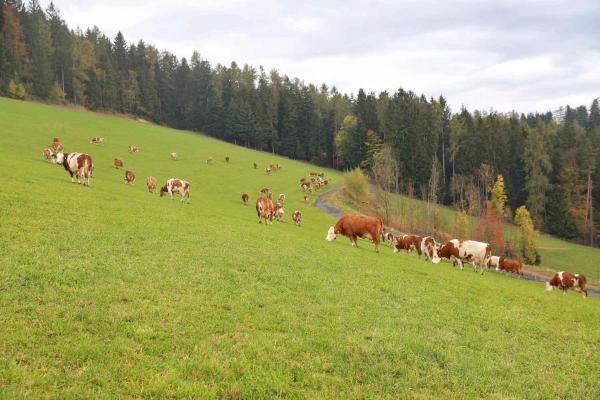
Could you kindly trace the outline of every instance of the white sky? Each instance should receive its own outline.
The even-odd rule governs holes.
[[[128,42],[144,41],[188,59],[195,49],[214,65],[218,63],[229,65],[231,61],[274,69],[309,83],[334,85],[343,92],[356,93],[362,86],[367,92],[387,90],[392,93],[400,87],[434,97],[444,94],[455,112],[464,104],[470,109],[529,112],[550,110],[562,105],[589,105],[593,99],[600,96],[600,0],[485,0],[434,1],[428,0],[337,1],[157,0],[140,1],[126,0],[84,1],[78,0],[56,0],[55,4],[70,27],[83,29],[96,25],[112,39],[120,29]]]

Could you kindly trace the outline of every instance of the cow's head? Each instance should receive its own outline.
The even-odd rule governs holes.
[[[555,288],[549,283],[551,282],[546,282],[545,286],[545,290],[547,291],[551,291]]]
[[[332,225],[327,232],[326,240],[331,241],[335,240],[337,236],[336,231],[335,233],[335,229]]]
[[[61,151],[53,155],[53,159],[56,164],[63,164],[65,156],[64,157],[64,152]]]
[[[162,197],[168,192],[166,184],[165,186],[161,187],[160,192],[160,197]]]

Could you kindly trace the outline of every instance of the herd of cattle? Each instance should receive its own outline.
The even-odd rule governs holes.
[[[463,263],[471,263],[475,271],[479,268],[482,275],[485,269],[493,268],[497,271],[501,271],[514,273],[521,277],[523,276],[523,265],[521,261],[492,255],[492,249],[490,244],[472,240],[463,240],[453,239],[443,243],[437,243],[432,236],[405,235],[397,236],[390,232],[384,232],[384,224],[382,219],[378,217],[353,214],[347,214],[340,218],[335,226],[330,227],[325,240],[332,241],[341,235],[349,238],[353,247],[357,247],[357,238],[365,238],[373,241],[375,245],[375,251],[379,252],[381,240],[394,247],[394,253],[404,250],[408,253],[415,251],[419,256],[423,254],[427,260],[435,264],[439,263],[443,259],[447,259],[462,270],[464,268]],[[555,274],[551,280],[546,283],[546,290],[562,289],[565,294],[569,288],[579,292],[587,298],[587,281],[584,275],[563,271]]]
[[[437,243],[433,237],[409,234],[397,236],[390,232],[384,232],[383,220],[377,217],[353,214],[346,214],[328,230],[326,240],[332,241],[341,235],[349,238],[353,247],[357,247],[357,237],[365,238],[374,241],[376,253],[379,251],[381,241],[385,241],[389,246],[394,247],[394,253],[404,250],[408,253],[415,251],[419,256],[424,255],[427,260],[435,264],[439,263],[444,258],[464,269],[463,263],[471,263],[475,271],[479,268],[483,276],[484,269],[493,268],[497,271],[511,272],[523,277],[523,265],[521,261],[492,255],[491,244],[477,241],[452,239],[444,243]],[[43,149],[43,156],[50,162],[62,165],[70,175],[73,183],[75,179],[88,187],[95,167],[90,154],[74,152],[65,152],[64,147],[59,138],[54,138],[51,147]],[[264,220],[266,225],[272,224],[274,220],[283,221],[285,194],[280,194],[277,200],[273,202],[273,192],[265,186],[260,192],[255,205],[259,224]],[[562,271],[555,274],[551,280],[546,283],[546,290],[561,288],[565,294],[569,288],[582,293],[587,298],[587,282],[585,275]],[[182,202],[190,199],[190,183],[179,178],[170,178],[160,190],[160,196],[179,194]],[[303,200],[307,201],[308,195],[327,185],[330,181],[324,177],[324,173],[310,172],[310,180],[303,177],[300,181],[300,187],[305,193]],[[147,176],[146,181],[148,192],[156,193],[157,181],[154,176]],[[291,216],[295,225],[300,226],[302,222],[302,212],[296,209]],[[128,169],[125,173],[125,184],[133,184],[136,178],[135,173]],[[283,168],[278,164],[271,164],[264,170],[268,175]],[[122,168],[124,164],[123,158],[114,158],[114,168]],[[91,139],[91,144],[104,144],[104,137],[95,137]],[[133,154],[139,151],[138,146],[130,145],[127,150]],[[243,204],[248,205],[249,195],[243,192],[242,197]],[[170,158],[175,161],[178,157],[176,153],[171,153]],[[212,164],[214,159],[208,156],[207,163]],[[229,156],[225,156],[225,161],[229,163]],[[252,167],[257,168],[256,161]]]

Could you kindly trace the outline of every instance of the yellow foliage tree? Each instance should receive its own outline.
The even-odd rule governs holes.
[[[521,238],[521,252],[526,263],[531,264],[539,263],[536,240],[537,234],[530,214],[526,207],[527,206],[521,206],[516,210],[515,217],[515,221],[520,228]]]
[[[505,190],[504,180],[502,175],[498,175],[496,181],[492,190],[492,197],[491,202],[493,207],[497,212],[500,216],[504,215],[505,205],[506,205],[507,197]]]

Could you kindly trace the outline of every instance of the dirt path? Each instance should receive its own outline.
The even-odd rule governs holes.
[[[333,188],[324,192],[316,198],[315,203],[316,206],[331,215],[337,218],[341,217],[343,213],[340,209],[328,201],[324,200],[325,197],[332,193],[336,192],[340,190],[339,188]],[[524,271],[523,278],[527,280],[541,283],[545,284],[545,282],[549,280],[548,276],[541,273],[530,271]],[[600,297],[600,288],[594,287],[588,285],[588,295],[593,296]]]

